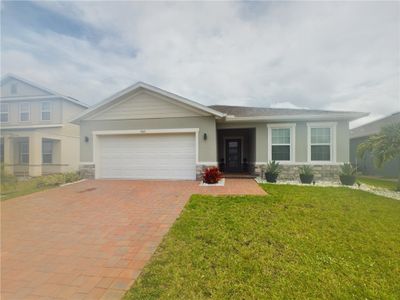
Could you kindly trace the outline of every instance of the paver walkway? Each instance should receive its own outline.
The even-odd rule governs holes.
[[[191,194],[266,194],[253,180],[241,179],[227,179],[224,187],[200,187],[198,182],[190,181],[131,181],[91,180],[1,202],[1,299],[83,299],[119,299],[129,288],[153,253],[163,237],[180,213]]]

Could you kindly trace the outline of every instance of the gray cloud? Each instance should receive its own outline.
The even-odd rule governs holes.
[[[43,8],[84,24],[97,33],[95,41],[77,36],[61,34],[50,29],[40,32],[21,26],[15,34],[4,34],[2,45],[2,59],[3,71],[19,74],[92,104],[128,85],[140,80],[145,81],[205,104],[227,104],[282,107],[302,107],[341,110],[370,111],[372,116],[361,122],[400,110],[399,89],[399,43],[399,3],[357,2],[342,3],[288,2],[247,3],[239,2],[200,3],[86,2],[41,2]]]

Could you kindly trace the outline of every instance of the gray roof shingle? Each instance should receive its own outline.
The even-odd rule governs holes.
[[[349,114],[349,116],[356,112],[336,111],[319,110],[303,109],[295,109],[277,108],[255,107],[236,106],[218,105],[211,105],[209,107],[215,110],[225,113],[229,115],[233,115],[236,117],[263,117],[284,115],[287,116],[294,115],[292,116],[301,115],[308,115],[306,114],[315,115],[324,115],[326,116],[339,114]]]
[[[399,123],[400,121],[400,112],[397,112],[390,115],[363,125],[350,130],[350,138],[355,138],[373,135],[374,134],[379,133],[382,127],[393,123]]]

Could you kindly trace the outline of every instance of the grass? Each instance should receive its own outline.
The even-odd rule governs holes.
[[[263,185],[270,196],[225,196],[217,197],[194,195],[191,199],[132,288],[125,294],[125,299],[259,299],[400,299],[400,202],[361,191],[344,188],[331,188],[276,185]]]
[[[362,183],[376,187],[381,188],[383,188],[396,191],[397,185],[397,184],[396,180],[385,179],[379,178],[368,177],[360,176],[361,177],[357,177],[357,180]]]
[[[25,180],[17,180],[16,176],[8,175],[3,173],[1,177],[3,179],[1,183],[1,201],[7,200],[13,198],[37,192],[53,188],[65,183],[70,183],[76,181],[80,179],[79,174],[75,172],[68,172],[66,173],[61,173],[48,175],[32,178]]]
[[[18,181],[15,185],[8,184],[4,185],[2,185],[1,190],[1,201],[3,201],[17,197],[41,191],[55,187],[53,186],[47,186],[39,187],[37,186],[39,179],[37,178],[33,178],[26,180],[22,181]]]

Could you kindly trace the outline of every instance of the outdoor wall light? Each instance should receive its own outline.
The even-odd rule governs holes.
[[[203,138],[205,140],[207,140],[207,133],[204,133]]]
[[[89,142],[89,137],[87,136],[86,135],[84,139],[86,143]]]

